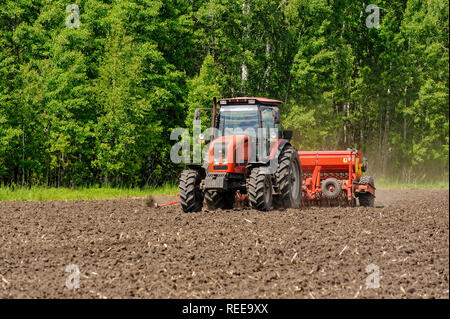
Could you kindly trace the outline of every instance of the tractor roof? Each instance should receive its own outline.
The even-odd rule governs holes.
[[[278,100],[271,99],[259,97],[235,97],[231,98],[225,98],[219,99],[219,103],[220,105],[245,104],[262,104],[266,105],[277,106],[282,104],[282,102]]]

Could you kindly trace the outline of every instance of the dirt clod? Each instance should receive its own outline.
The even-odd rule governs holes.
[[[156,203],[155,199],[151,196],[150,196],[147,198],[146,205],[151,208],[155,208],[155,203]]]

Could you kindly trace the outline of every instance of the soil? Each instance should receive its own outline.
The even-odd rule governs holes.
[[[449,194],[447,189],[397,189],[393,190],[377,190],[376,208],[352,207],[316,207],[282,211],[260,212],[249,209],[237,209],[226,211],[204,211],[185,215],[179,205],[157,208],[147,198],[85,201],[0,202],[0,298],[449,298]],[[73,273],[65,268],[74,263],[80,271],[79,289],[68,289],[66,281]],[[177,200],[176,197],[163,196],[150,199],[159,203]],[[373,279],[379,270],[379,288]]]

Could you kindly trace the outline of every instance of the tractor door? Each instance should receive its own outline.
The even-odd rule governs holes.
[[[272,107],[262,107],[261,110],[261,122],[265,140],[260,142],[266,143],[265,144],[265,148],[263,156],[265,160],[270,155],[271,145],[271,139],[273,139],[277,137],[278,136],[270,136],[274,134],[273,132],[275,128],[276,129],[274,113],[275,113]]]

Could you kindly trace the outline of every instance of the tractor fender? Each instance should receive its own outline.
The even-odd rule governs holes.
[[[272,147],[270,154],[270,160],[277,159],[282,151],[286,146],[291,146],[289,140],[285,139],[280,139],[276,141]]]
[[[279,163],[279,157],[282,152],[286,147],[291,146],[289,140],[285,139],[278,139],[273,145],[270,154],[269,159],[270,159],[268,168],[270,174],[275,174],[278,169]]]
[[[278,158],[284,148],[291,145],[287,139],[277,139],[272,146],[268,159],[266,162],[250,162],[249,165],[250,169],[252,167],[264,166],[268,168],[268,169],[267,173],[271,174],[275,173],[278,167]]]
[[[272,146],[272,147],[270,151],[269,158],[267,159],[271,160],[275,158],[278,158],[283,149],[287,146],[291,146],[291,145],[288,140],[284,139],[278,139]],[[268,163],[254,162],[252,161],[248,163],[251,164],[256,164],[257,167],[258,165],[259,164],[266,164]]]
[[[208,169],[209,171],[209,167],[207,167],[207,165],[205,170],[205,165],[200,164],[196,163],[193,163],[185,165],[190,169],[197,170],[202,178],[203,180],[206,176],[207,172]]]

